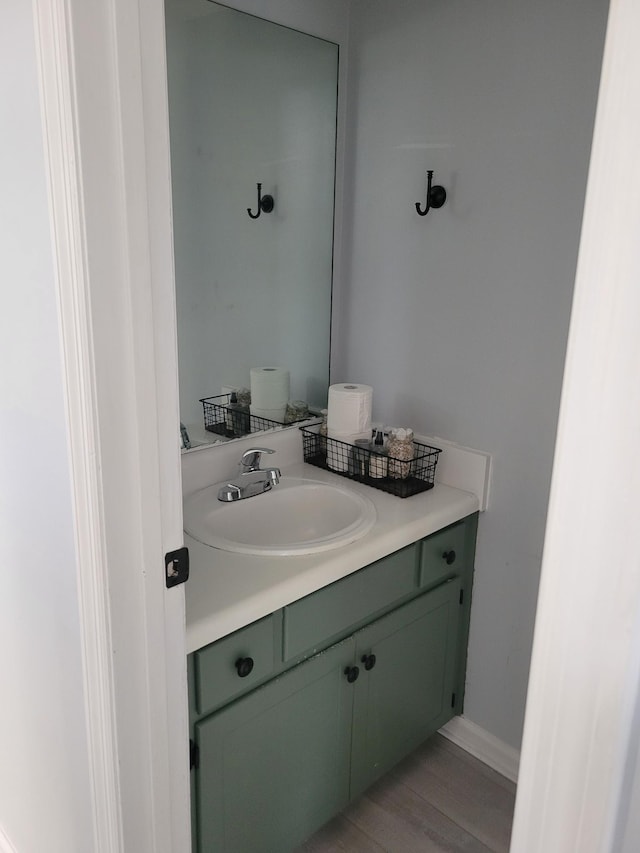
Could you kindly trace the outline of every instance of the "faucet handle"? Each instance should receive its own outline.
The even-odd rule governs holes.
[[[274,449],[254,447],[247,450],[242,454],[240,465],[240,470],[244,472],[248,472],[260,470],[261,455],[264,453],[269,454],[275,453]]]

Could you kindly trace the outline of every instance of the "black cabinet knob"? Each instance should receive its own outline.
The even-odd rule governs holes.
[[[355,666],[349,666],[345,668],[344,673],[346,676],[348,682],[352,683],[356,681],[359,675],[359,667]]]
[[[366,654],[362,656],[361,661],[364,665],[365,670],[369,671],[373,669],[376,663],[376,655],[372,653],[367,655]]]
[[[445,561],[446,561],[447,565],[451,565],[455,562],[456,558],[456,553],[454,549],[449,551],[445,551],[442,556]]]
[[[253,669],[254,663],[253,659],[250,657],[246,657],[244,658],[240,658],[235,662],[235,666],[239,677],[243,678],[249,675]]]

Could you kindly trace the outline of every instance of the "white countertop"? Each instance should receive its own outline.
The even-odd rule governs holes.
[[[372,530],[357,541],[335,550],[308,556],[254,556],[227,552],[204,545],[185,534],[185,542],[190,552],[190,577],[186,587],[187,653],[192,652],[399,549],[463,518],[481,508],[482,496],[438,482],[432,490],[403,499],[349,480],[349,488],[366,495],[376,506],[377,520]],[[345,484],[344,478],[302,462],[282,467],[282,475]]]

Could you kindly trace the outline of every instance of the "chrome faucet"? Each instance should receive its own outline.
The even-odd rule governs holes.
[[[262,453],[271,454],[275,452],[273,449],[253,447],[244,452],[241,458],[237,475],[218,491],[218,500],[228,502],[244,499],[270,490],[275,485],[279,484],[280,474],[279,468],[268,468],[262,469],[260,465]]]

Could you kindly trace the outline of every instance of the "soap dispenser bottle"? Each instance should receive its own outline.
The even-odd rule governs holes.
[[[243,430],[245,415],[237,399],[237,391],[231,391],[229,402],[227,405],[225,419],[227,433],[236,436],[240,436],[244,434]]]
[[[245,435],[252,432],[251,425],[250,407],[251,397],[250,390],[246,388],[239,388],[236,393],[238,408],[238,422],[240,429],[240,434]]]
[[[384,433],[382,428],[377,428],[376,435],[374,441],[371,447],[371,456],[369,464],[369,476],[374,479],[383,479],[387,476],[388,466],[388,461],[387,450],[384,445]]]

